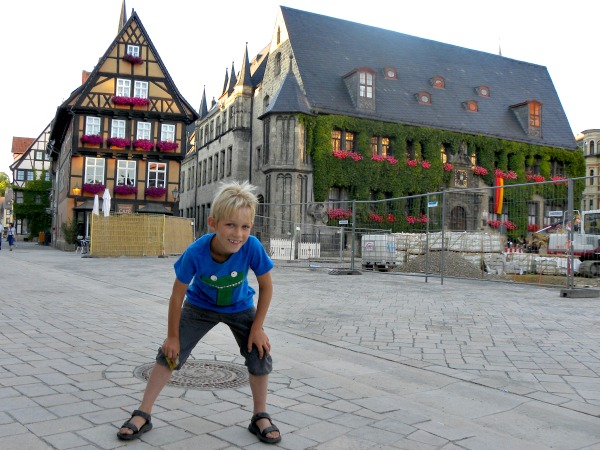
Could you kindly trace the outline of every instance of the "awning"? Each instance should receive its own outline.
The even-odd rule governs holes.
[[[73,208],[75,210],[87,210],[91,211],[93,208],[94,201],[93,198],[88,198],[90,199],[87,199],[82,203],[78,205]]]
[[[153,203],[148,203],[144,205],[140,205],[138,209],[138,213],[162,214],[169,215],[173,215],[173,212],[165,207],[163,204]]]

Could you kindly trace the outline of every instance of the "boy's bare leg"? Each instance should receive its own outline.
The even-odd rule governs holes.
[[[268,375],[260,376],[249,374],[249,381],[253,398],[253,415],[254,415],[260,412],[267,412],[267,407],[266,403],[268,387]],[[265,418],[257,421],[256,424],[261,431],[272,424]],[[277,438],[281,434],[278,432],[267,433],[267,437],[272,438]]]
[[[172,370],[160,364],[155,363],[148,381],[139,410],[146,412],[147,414],[151,414],[154,403],[160,393],[171,377]],[[143,417],[135,416],[129,421],[139,429],[147,422]],[[120,431],[123,434],[133,434],[132,430],[128,428],[121,428]]]

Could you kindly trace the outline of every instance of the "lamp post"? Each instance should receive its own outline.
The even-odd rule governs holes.
[[[72,189],[72,195],[76,197],[79,197],[81,194],[81,187],[80,189],[78,182]]]

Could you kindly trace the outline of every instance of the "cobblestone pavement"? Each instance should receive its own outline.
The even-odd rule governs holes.
[[[273,345],[274,371],[270,378],[269,411],[284,436],[279,448],[293,449],[600,449],[600,298],[562,298],[556,290],[504,283],[429,279],[394,274],[332,275],[324,269],[291,268],[277,265],[273,272],[276,294],[265,326]],[[21,241],[13,252],[0,251],[0,431],[0,449],[110,449],[124,446],[140,449],[208,449],[265,448],[246,430],[253,407],[248,386],[207,390],[188,387],[167,386],[152,412],[155,429],[136,442],[124,443],[116,439],[117,428],[138,405],[146,382],[139,378],[140,367],[150,364],[165,334],[167,301],[173,281],[172,258],[88,258]],[[193,352],[194,363],[243,364],[228,329],[218,325]]]

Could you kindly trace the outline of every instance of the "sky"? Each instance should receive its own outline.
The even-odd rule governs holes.
[[[178,89],[185,99],[197,110],[205,88],[208,102],[221,94],[226,69],[239,70],[247,42],[250,59],[270,42],[280,5],[338,18],[498,55],[501,48],[502,56],[547,67],[574,134],[600,126],[596,110],[600,104],[600,60],[597,56],[598,39],[594,20],[600,12],[600,3],[596,0],[580,0],[568,2],[552,2],[533,0],[474,0],[432,1],[378,0],[371,2],[351,0],[229,0],[224,2],[189,0],[126,0],[127,16],[134,8]],[[3,61],[0,82],[4,92],[0,118],[0,172],[6,172],[12,181],[9,165],[13,162],[11,150],[13,136],[37,138],[54,117],[57,108],[81,82],[82,70],[91,71],[116,37],[122,0],[18,0],[0,4],[0,61]]]

